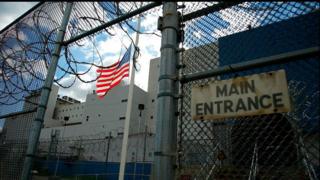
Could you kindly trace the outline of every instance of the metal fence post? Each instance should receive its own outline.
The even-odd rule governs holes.
[[[23,180],[27,180],[30,178],[30,174],[32,167],[33,161],[37,147],[38,142],[42,125],[44,120],[44,117],[53,81],[57,65],[61,50],[61,45],[64,38],[66,28],[68,23],[72,8],[72,2],[68,2],[66,7],[59,31],[57,34],[57,39],[56,39],[54,51],[52,55],[51,62],[45,82],[41,92],[40,101],[37,110],[36,116],[32,124],[32,125],[28,142],[28,145],[25,159],[21,179]]]
[[[167,179],[169,180],[174,179],[175,174],[176,146],[177,118],[176,114],[177,108],[177,101],[176,96],[178,92],[178,84],[175,78],[177,74],[177,70],[178,56],[177,52],[178,46],[179,18],[177,10],[177,2],[163,2],[163,17],[159,17],[158,29],[162,31],[161,50],[161,55],[159,79],[157,110],[156,129],[156,139],[154,159],[155,171],[155,178],[158,180]]]

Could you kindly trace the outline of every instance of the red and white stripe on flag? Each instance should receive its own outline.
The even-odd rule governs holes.
[[[121,60],[110,66],[106,68],[102,68],[97,70],[98,75],[99,75],[96,86],[97,87],[96,92],[99,97],[99,98],[103,98],[107,93],[108,91],[114,87],[119,84],[124,77],[129,77],[130,60],[131,48],[131,44],[123,56]]]

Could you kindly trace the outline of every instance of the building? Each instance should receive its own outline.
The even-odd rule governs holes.
[[[0,171],[2,174],[0,177],[5,179],[15,177],[20,177],[21,172],[27,147],[28,139],[30,132],[32,121],[34,120],[36,113],[36,105],[33,103],[37,103],[39,99],[40,92],[37,91],[32,93],[26,97],[24,102],[22,111],[23,113],[6,118],[3,128],[3,133],[1,138],[0,136],[0,164]],[[58,90],[58,86],[53,86],[51,93],[49,97],[48,106],[46,110],[45,119],[45,123],[51,124],[53,114],[57,96]]]
[[[61,98],[58,96],[56,105],[52,119],[45,121],[44,128],[41,130],[40,141],[48,141],[51,137],[52,133],[58,133],[60,141],[68,139],[77,139],[80,137],[86,141],[90,139],[95,139],[109,137],[109,136],[113,137],[112,144],[116,150],[109,153],[109,160],[115,162],[119,161],[121,149],[124,126],[125,115],[127,106],[128,85],[124,86],[119,85],[114,88],[102,99],[98,98],[94,91],[86,96],[86,101],[82,103],[65,96]],[[146,105],[148,100],[148,94],[137,86],[134,86],[133,97],[132,113],[131,115],[129,135],[130,135],[128,157],[136,153],[134,148],[130,148],[130,146],[135,146],[137,142],[145,139],[144,136],[145,132],[149,134],[154,134],[154,129],[151,125],[154,117],[147,119],[147,112],[150,108]],[[99,150],[92,152],[86,151],[86,148],[84,148],[83,160],[99,160],[103,161],[107,158],[102,155],[99,155]],[[144,108],[139,111],[139,106]],[[101,148],[101,154],[105,153]],[[147,147],[153,149],[152,145]],[[45,152],[46,147],[42,147]],[[69,151],[67,147],[64,151]],[[67,142],[67,146],[71,146]],[[142,156],[138,159],[143,159]]]

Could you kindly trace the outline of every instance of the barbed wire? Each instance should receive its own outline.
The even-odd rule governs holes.
[[[7,106],[16,104],[25,101],[27,96],[32,93],[41,89],[46,77],[47,71],[56,41],[55,41],[60,23],[64,12],[65,3],[46,2],[32,12],[10,27],[3,31],[0,37],[0,105]],[[98,38],[102,34],[106,39],[111,38],[119,38],[123,47],[129,46],[123,42],[122,38],[129,38],[135,49],[135,57],[140,55],[139,48],[135,44],[131,36],[136,33],[161,36],[155,32],[145,32],[136,29],[134,20],[139,16],[135,16],[87,37],[70,44],[63,46],[54,81],[58,85],[63,88],[70,88],[78,81],[85,83],[91,83],[97,80],[97,75],[92,75],[89,80],[87,74],[94,72],[95,68],[100,68],[108,66],[97,44]],[[73,8],[65,37],[65,41],[110,21],[127,13],[139,8],[140,3],[134,2],[75,2]],[[90,47],[92,51],[92,58],[79,58],[74,50],[76,48],[88,48]],[[142,13],[142,16],[159,11],[158,7]],[[73,79],[66,84],[63,80],[66,78]],[[149,3],[142,3],[145,5]]]

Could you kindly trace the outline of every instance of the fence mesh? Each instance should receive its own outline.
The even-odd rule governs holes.
[[[19,179],[20,177],[32,121],[33,121],[38,102],[38,99],[31,98],[35,93],[37,98],[47,75],[47,71],[56,41],[57,32],[62,20],[66,6],[66,2],[45,2],[40,4],[26,15],[8,27],[4,28],[0,33],[0,134],[0,179]],[[104,66],[109,65],[102,59],[106,59],[100,51],[104,51],[100,47],[96,47],[96,42],[98,38],[105,40],[119,35],[119,41],[124,40],[123,35],[127,38],[137,31],[135,26],[137,15],[119,22],[100,31],[63,46],[61,55],[57,69],[55,79],[55,83],[66,88],[73,86],[76,80],[81,79],[83,83],[89,83],[96,80],[95,69],[99,66]],[[64,41],[67,41],[99,26],[114,20],[136,10],[151,3],[149,2],[74,2]],[[91,42],[91,46],[90,53],[95,54],[91,61],[75,55],[81,47],[86,51]],[[140,13],[144,19],[158,13],[160,7],[156,7]],[[154,31],[149,31],[149,27],[144,26],[143,32],[139,33],[154,35]],[[60,81],[70,78],[71,75],[73,79],[70,84]],[[91,79],[83,79],[89,77],[88,71],[95,72]],[[69,144],[62,151],[70,152]],[[91,140],[96,145],[101,143]],[[41,156],[44,154],[40,152],[36,156]],[[90,160],[89,157],[83,160]]]
[[[55,176],[66,178],[73,178],[84,179],[88,178],[109,179],[118,179],[120,155],[122,140],[122,136],[113,137],[102,133],[94,135],[77,137],[63,137],[63,130],[53,132],[50,139],[41,139],[39,145],[34,169],[38,171],[34,176],[54,177]],[[155,137],[151,134],[142,134],[130,135],[131,140],[128,145],[128,149],[129,149],[125,175],[127,180],[129,178],[144,179],[150,179],[151,173],[151,166],[152,153],[149,148],[144,150],[143,146],[145,145],[152,146],[152,139]]]
[[[180,101],[180,107],[181,115],[179,119],[178,144],[178,176],[182,178],[204,179],[319,179],[319,60],[319,56],[303,57],[293,62],[266,66],[238,72],[225,73],[219,76],[183,83],[180,88],[183,97]],[[185,38],[182,45],[186,50],[180,57],[181,61],[185,66],[180,73],[185,75],[203,72],[225,66],[303,49],[314,47],[319,47],[319,23],[315,21],[319,16],[319,2],[244,2],[185,22]],[[285,69],[287,76],[289,92],[293,108],[291,112],[236,118],[227,118],[219,120],[191,120],[191,87],[203,85],[219,80],[271,71]],[[182,9],[182,20],[185,14]]]
[[[57,31],[61,23],[66,3],[56,2],[47,2],[40,5],[24,17],[20,19],[14,24],[2,30],[0,40],[1,44],[0,51],[0,62],[1,66],[0,75],[0,103],[1,107],[0,112],[0,116],[15,112],[21,111],[26,96],[35,91],[41,89],[47,73],[47,70],[56,40]],[[75,2],[73,8],[65,36],[65,41],[69,40],[90,30],[133,11],[150,3],[122,2]],[[96,59],[91,62],[85,62],[76,56],[66,47],[61,54],[62,56],[57,68],[55,82],[61,86],[68,87],[73,85],[64,85],[59,81],[70,74],[80,79],[82,75],[92,69],[92,65],[97,66],[107,65],[101,63],[102,59],[99,47],[95,47]],[[83,38],[70,44],[69,46],[74,45],[85,48],[89,46],[87,42],[85,46],[81,41],[86,40],[95,46],[95,37],[99,34],[103,33],[105,39],[115,36],[121,31],[126,32],[128,36],[137,29],[130,22],[138,17],[136,15],[113,26],[110,26],[92,35]],[[141,13],[142,17],[159,11],[159,6],[152,9]],[[87,65],[91,65],[87,70],[82,68]],[[144,31],[143,33],[154,33]]]
[[[319,179],[319,68],[319,55],[310,57],[301,57],[295,61],[237,72],[227,73],[214,77],[182,83],[180,90],[183,96],[179,103],[180,111],[178,135],[178,177],[199,179]],[[216,11],[208,12],[208,8],[219,5],[219,2],[179,2],[183,18],[187,15],[193,14],[194,18],[190,18],[185,22],[183,47],[187,50],[181,55],[181,61],[185,66],[180,73],[185,75],[208,71],[233,64],[319,46],[319,16],[320,2],[245,2],[230,6],[225,6]],[[19,179],[31,123],[34,118],[37,100],[28,98],[39,91],[43,84],[54,46],[58,28],[62,19],[66,3],[45,2],[13,25],[1,31],[0,42],[0,116],[6,119],[4,129],[0,136],[0,179]],[[257,116],[205,121],[191,121],[191,88],[219,80],[271,71],[280,69],[286,71],[292,107],[292,112]],[[117,178],[116,171],[118,165],[110,164],[111,170],[101,166],[101,162],[94,164],[94,159],[90,159],[90,153],[106,158],[105,150],[108,138],[98,137],[94,139],[63,140],[53,139],[39,143],[35,169],[41,171],[43,166],[50,175],[74,167],[80,168],[82,172],[89,167],[101,167],[99,175],[79,173],[76,178]],[[97,37],[106,39],[114,36],[120,30],[127,34],[136,31],[129,21],[135,21],[136,15],[128,20],[106,28],[96,33],[64,47],[58,67],[55,82],[61,86],[71,87],[74,83],[66,84],[60,83],[62,79],[70,75],[76,79],[81,79],[81,75],[104,63],[101,58],[96,43]],[[150,3],[120,2],[75,2],[64,40],[67,41],[103,24],[122,16]],[[130,164],[128,172],[140,175],[141,179],[149,179],[151,165],[148,161]],[[94,54],[91,62],[78,60],[82,58],[73,57],[71,49],[85,47]],[[141,14],[146,17],[151,14],[159,16],[160,7],[156,7]],[[142,33],[156,35],[154,31]],[[10,115],[24,110],[23,114]],[[112,151],[121,150],[117,145]],[[93,83],[94,79],[82,81]],[[198,14],[208,14],[203,16],[197,17]],[[89,41],[93,47],[87,46]],[[153,142],[151,137],[149,144]],[[118,157],[120,153],[113,156]]]

